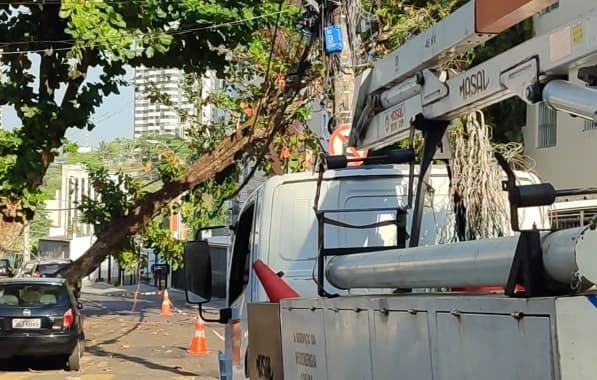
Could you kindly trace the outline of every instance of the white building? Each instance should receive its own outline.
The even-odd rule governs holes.
[[[555,111],[542,104],[529,106],[527,110],[527,125],[523,130],[525,153],[536,161],[536,169],[544,181],[552,183],[558,189],[595,186],[597,178],[595,167],[597,160],[597,128],[592,122],[572,117],[567,114]],[[535,34],[542,34],[552,30],[565,21],[574,19],[595,6],[594,0],[561,0],[534,18]],[[580,198],[563,200],[556,205],[552,214],[552,221],[556,226],[565,226],[577,224],[581,222],[586,223],[593,215],[597,214],[597,200]],[[569,72],[569,81],[587,86],[587,83],[578,79],[578,69]]]
[[[81,222],[81,218],[80,211],[76,208],[81,203],[83,196],[94,197],[95,193],[90,183],[87,170],[80,165],[62,165],[61,188],[57,192],[54,199],[46,201],[46,208],[48,211],[48,217],[51,221],[51,226],[48,235],[49,240],[68,242],[69,248],[62,256],[66,258],[76,259],[86,251],[95,240],[93,226]],[[40,252],[42,247],[40,243]]]
[[[190,125],[189,119],[183,122],[176,110],[180,110],[192,117],[196,116],[196,106],[187,99],[182,88],[185,73],[177,69],[159,69],[137,68],[135,74],[135,101],[134,124],[134,136],[138,137],[143,134],[167,134],[185,138],[185,131]],[[220,89],[221,81],[217,79],[214,72],[208,72],[205,76],[201,85],[196,87],[201,91],[202,98]],[[202,107],[201,114],[201,122],[217,121],[221,113],[211,105]],[[168,96],[172,106],[153,103],[149,97],[153,89]]]
[[[3,127],[3,118],[4,106],[0,106],[0,129],[4,128]],[[2,79],[2,73],[1,60],[0,62],[0,82]],[[0,51],[0,59],[1,59],[3,50],[1,48]]]

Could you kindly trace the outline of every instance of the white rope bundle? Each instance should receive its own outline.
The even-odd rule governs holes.
[[[460,196],[460,204],[465,207],[466,224],[465,229],[465,235],[467,240],[492,238],[509,234],[509,218],[505,193],[502,191],[501,182],[503,178],[503,173],[494,156],[494,148],[491,143],[491,128],[485,124],[483,112],[472,112],[463,119],[463,124],[455,126],[449,130],[453,154],[453,175],[451,192],[452,200],[455,193]],[[519,153],[519,147],[513,144],[500,146],[500,152],[504,153],[508,162]],[[454,226],[454,218],[448,218],[452,224],[450,228]],[[455,236],[448,240],[455,240]]]

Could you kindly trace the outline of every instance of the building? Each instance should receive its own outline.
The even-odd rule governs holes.
[[[177,69],[159,69],[137,68],[135,74],[135,100],[134,123],[134,136],[138,137],[143,134],[166,134],[185,138],[185,131],[190,125],[190,120],[183,120],[177,111],[181,111],[190,116],[197,116],[197,105],[192,103],[185,96],[183,88],[184,73]],[[201,91],[202,99],[221,88],[221,81],[217,79],[214,72],[207,72],[201,83],[197,85],[197,89]],[[202,106],[200,115],[202,123],[215,122],[223,114],[211,105]],[[152,102],[150,96],[154,89],[167,96],[172,103],[172,107]]]
[[[550,109],[544,103],[527,107],[527,125],[523,130],[525,153],[535,160],[537,170],[544,181],[552,183],[557,189],[589,187],[595,186],[594,164],[597,160],[597,126],[592,122]],[[561,0],[534,17],[535,34],[543,34],[555,28],[566,20],[572,20],[595,6],[595,1]],[[555,205],[551,214],[552,226],[559,228],[585,224],[597,213],[597,200],[585,198],[579,199],[563,199]],[[585,85],[589,85],[578,78],[578,69],[569,72],[569,81]]]
[[[3,118],[4,106],[0,105],[0,129],[3,129]],[[0,51],[0,82],[2,79],[2,68],[1,59],[3,50],[1,48]]]
[[[61,165],[61,187],[56,193],[54,199],[46,201],[46,208],[51,224],[47,239],[43,239],[48,247],[61,247],[59,252],[42,252],[40,243],[40,255],[65,258],[76,259],[84,253],[92,244],[95,240],[93,226],[82,222],[80,212],[77,208],[84,196],[95,197],[95,192],[90,183],[87,170],[79,164],[72,165]],[[51,240],[57,244],[50,244]]]

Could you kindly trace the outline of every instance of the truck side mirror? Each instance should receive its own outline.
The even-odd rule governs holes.
[[[203,315],[202,305],[210,301],[212,293],[212,270],[210,249],[207,241],[203,240],[187,241],[184,246],[184,265],[185,293],[187,302],[191,304],[195,304],[199,305],[198,313],[205,322],[213,322],[226,323],[231,319],[232,313],[231,309],[227,308],[219,310],[219,317],[216,319],[211,319]]]
[[[204,240],[186,242],[184,248],[184,262],[185,290],[187,302],[193,304],[203,304],[209,302],[211,298],[212,288],[212,275],[211,260],[208,243]]]

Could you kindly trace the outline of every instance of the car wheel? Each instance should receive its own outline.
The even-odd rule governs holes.
[[[80,368],[80,360],[82,352],[82,345],[80,341],[79,341],[68,358],[68,369],[71,371],[78,371]]]

